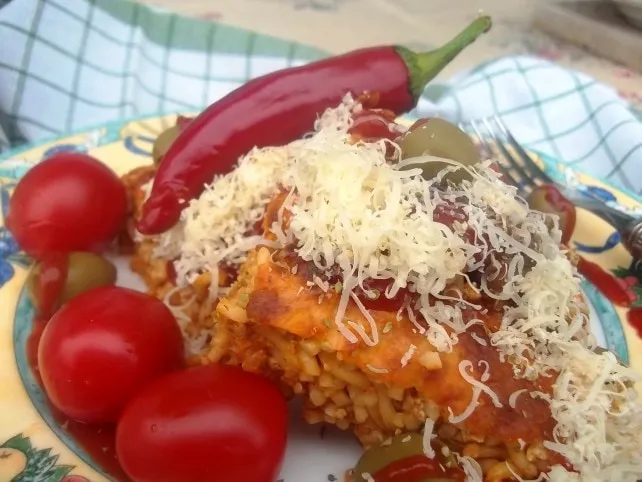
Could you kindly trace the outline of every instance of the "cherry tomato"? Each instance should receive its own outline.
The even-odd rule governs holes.
[[[287,407],[285,399],[278,389],[266,379],[238,368],[224,365],[207,365],[172,373],[154,382],[141,391],[126,407],[118,424],[116,434],[116,447],[118,458],[125,472],[136,482],[175,482],[198,481],[234,482],[274,482],[278,475],[284,454],[287,435]]]
[[[576,210],[574,205],[554,186],[545,184],[536,187],[529,195],[528,200],[530,208],[546,213],[558,214],[559,218],[559,226],[562,232],[562,236],[561,240],[562,244],[568,245],[576,224]]]
[[[394,140],[399,134],[394,128],[396,115],[393,112],[385,110],[373,110],[365,109],[353,115],[353,123],[348,132],[355,138],[367,141],[377,141],[381,139],[385,139]]]
[[[19,182],[10,200],[6,224],[22,249],[36,258],[41,258],[44,254],[54,252],[92,251],[106,247],[123,227],[126,219],[127,203],[125,188],[114,172],[97,160],[85,154],[65,152],[56,154],[33,167]]]
[[[170,310],[160,301],[148,295],[124,288],[111,286],[94,289],[82,294],[66,303],[51,319],[44,330],[38,349],[38,364],[45,390],[53,405],[70,418],[85,422],[115,422],[126,404],[138,390],[154,379],[184,365],[184,350],[181,332]]]

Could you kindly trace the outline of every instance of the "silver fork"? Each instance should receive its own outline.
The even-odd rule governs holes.
[[[639,264],[638,260],[642,257],[642,218],[636,218],[619,210],[610,207],[599,198],[587,192],[583,192],[558,184],[543,171],[517,141],[499,117],[495,116],[459,125],[467,134],[473,134],[480,142],[487,155],[498,158],[497,164],[506,182],[516,186],[523,197],[527,197],[536,186],[543,184],[553,184],[572,203],[597,215],[613,226],[621,235],[621,241],[634,258],[633,266]]]

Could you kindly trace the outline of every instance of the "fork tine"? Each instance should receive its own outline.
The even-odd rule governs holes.
[[[504,181],[516,187],[520,190],[522,190],[522,184],[511,172],[504,164],[500,162],[496,162],[495,164],[500,171],[504,179]]]
[[[470,126],[474,134],[477,138],[483,150],[483,155],[486,159],[494,156],[492,149],[489,144],[481,133],[476,124],[475,121],[470,121],[467,125]],[[459,125],[462,130],[467,131],[466,125],[461,124]]]
[[[482,135],[481,131],[477,125],[477,124],[474,120],[469,122],[469,124],[475,134],[478,138],[488,158],[495,157],[495,154],[491,145],[488,141],[486,136]],[[505,181],[519,188],[519,182],[503,164],[499,162],[496,163]]]
[[[511,146],[517,153],[530,173],[527,177],[533,180],[538,180],[544,183],[553,183],[552,179],[535,163],[531,157],[522,147],[517,141],[498,116],[494,116],[493,119],[498,128],[501,130]]]
[[[525,171],[520,163],[516,160],[514,156],[506,147],[504,139],[497,135],[495,128],[494,130],[486,117],[482,121],[487,131],[495,143],[498,149],[511,168],[518,172],[521,179],[522,180],[515,185],[521,189],[525,187],[533,188],[535,184],[531,176]],[[497,163],[506,170],[506,167],[500,165],[503,163],[499,162]]]

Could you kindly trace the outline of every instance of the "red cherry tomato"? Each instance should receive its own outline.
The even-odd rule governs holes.
[[[562,232],[561,240],[562,244],[568,245],[573,234],[576,222],[576,212],[575,205],[570,202],[555,186],[545,184],[536,187],[529,195],[528,200],[529,206],[533,209],[548,213],[557,214],[559,217],[559,225]]]
[[[172,373],[154,382],[141,391],[127,406],[117,426],[116,447],[118,458],[125,472],[136,482],[175,482],[198,481],[234,482],[275,482],[284,456],[287,433],[287,407],[285,399],[278,389],[266,379],[235,367],[220,365],[207,365]]]
[[[86,422],[115,422],[126,404],[144,385],[168,372],[182,367],[184,362],[184,350],[181,332],[170,310],[160,301],[148,295],[124,288],[111,286],[88,291],[65,304],[48,323],[40,341],[38,353],[38,364],[44,388],[53,405],[70,418]]]
[[[127,201],[125,188],[114,172],[97,160],[85,154],[68,152],[56,154],[33,167],[19,182],[10,200],[6,224],[22,249],[38,259],[44,254],[54,252],[91,251],[103,248],[112,241],[124,225],[127,211]]]

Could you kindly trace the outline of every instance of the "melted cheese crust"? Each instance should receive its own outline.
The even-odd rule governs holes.
[[[486,384],[498,397],[502,406],[497,408],[487,396],[481,396],[476,409],[460,426],[470,434],[484,440],[488,437],[507,443],[515,443],[519,440],[532,443],[550,439],[554,425],[548,402],[522,394],[514,408],[509,405],[509,397],[517,390],[550,393],[552,378],[541,378],[535,381],[514,378],[512,365],[500,361],[497,350],[488,343],[485,347],[473,338],[473,334],[487,342],[491,326],[497,326],[502,313],[494,311],[484,315],[470,312],[469,316],[484,319],[484,326],[477,326],[459,336],[459,341],[449,353],[439,352],[420,334],[405,314],[399,320],[395,312],[370,310],[380,334],[379,344],[370,347],[361,340],[352,345],[331,323],[339,302],[339,295],[333,292],[325,293],[319,289],[310,288],[306,279],[299,274],[292,274],[290,267],[269,262],[258,266],[250,282],[252,286],[246,308],[248,320],[259,325],[274,327],[291,334],[301,340],[315,340],[326,350],[340,352],[346,363],[354,364],[366,376],[389,385],[405,389],[415,389],[424,399],[436,402],[445,420],[449,417],[449,408],[456,414],[464,412],[470,403],[473,395],[473,388],[460,374],[459,363],[468,359],[476,368],[473,375],[479,379],[482,371],[477,365],[482,361],[488,363],[490,376]],[[347,307],[345,318],[359,324],[367,331],[368,321],[352,301]],[[238,299],[233,296],[228,301],[238,305]],[[407,356],[411,347],[415,347],[411,357]],[[226,315],[222,308],[219,314]],[[393,325],[388,331],[383,328]]]

